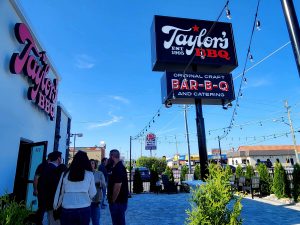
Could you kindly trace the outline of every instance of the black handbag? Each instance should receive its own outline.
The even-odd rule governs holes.
[[[54,220],[59,220],[61,216],[62,211],[62,207],[61,204],[58,208],[53,210],[53,216]],[[60,186],[60,190],[58,198],[58,202],[59,201],[61,194],[63,184],[63,180],[66,174],[67,173],[64,173],[62,179],[61,185]]]

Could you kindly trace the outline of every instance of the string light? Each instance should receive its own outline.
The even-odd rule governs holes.
[[[257,19],[256,22],[256,28],[259,32],[261,29],[261,24],[260,20]]]
[[[248,78],[244,77],[244,83],[247,84],[247,79]]]
[[[226,11],[226,16],[230,21],[232,18],[231,13],[227,4],[225,11]]]
[[[252,62],[254,62],[253,55],[252,56],[251,52],[249,52],[249,58],[250,62],[254,63]]]

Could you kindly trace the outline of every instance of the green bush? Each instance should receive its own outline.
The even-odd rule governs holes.
[[[277,198],[289,197],[290,195],[290,188],[289,181],[288,181],[286,173],[281,163],[277,163],[275,164],[274,175],[273,184],[272,188],[274,193]]]
[[[243,176],[243,167],[242,169],[241,165],[238,165],[236,169],[236,178],[238,178],[242,176]]]
[[[250,178],[254,176],[254,170],[252,166],[251,165],[247,165],[246,167],[245,178],[249,180],[252,179]]]
[[[211,164],[209,167],[209,175],[207,179],[205,184],[200,186],[193,192],[192,201],[194,203],[191,210],[187,210],[188,217],[186,223],[190,225],[211,224],[222,225],[229,224],[234,225],[238,225],[242,224],[242,219],[240,218],[240,214],[242,209],[242,205],[241,203],[242,197],[238,196],[234,196],[231,190],[228,174],[218,165]]]
[[[150,170],[154,170],[158,172],[158,174],[160,174],[165,171],[167,164],[166,160],[164,158],[148,157],[143,157],[145,156],[138,158],[136,161],[136,166],[139,167],[146,167]]]
[[[187,173],[188,175],[189,170],[187,166],[185,165],[181,167],[180,180],[180,181],[184,181],[186,176]]]
[[[228,165],[226,165],[225,170],[226,176],[227,174],[230,178],[231,174],[232,176],[233,174],[231,167]]]
[[[174,177],[172,169],[170,167],[166,167],[166,169],[164,173],[164,174],[168,176],[170,182],[174,182]]]
[[[201,180],[201,169],[200,164],[198,164],[195,166],[194,173],[194,179],[197,180]]]
[[[293,188],[292,195],[295,202],[299,201],[298,200],[298,198],[300,194],[300,166],[298,163],[294,165],[293,176]]]
[[[143,192],[143,183],[141,177],[140,171],[137,169],[136,168],[133,178],[133,193],[137,193],[138,194]]]
[[[260,178],[261,188],[262,195],[269,195],[271,192],[272,180],[267,167],[265,164],[261,163],[259,163],[257,167],[257,170]]]
[[[0,208],[1,206],[0,215],[0,225],[26,225],[25,219],[32,213],[27,209],[25,204],[21,202],[22,203],[17,203],[16,201],[12,200],[10,200],[8,195],[3,195],[5,196],[0,197]]]

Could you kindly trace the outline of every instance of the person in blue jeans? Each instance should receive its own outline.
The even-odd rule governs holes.
[[[101,208],[104,209],[106,205],[104,202],[105,202],[106,192],[107,185],[108,181],[108,173],[106,168],[107,164],[107,158],[105,157],[101,160],[101,164],[99,166],[98,170],[102,172],[104,176],[105,180],[105,183],[106,185],[102,187],[102,195],[103,195],[101,203]]]
[[[94,176],[92,170],[91,165],[86,152],[78,151],[74,157],[72,162],[68,170],[61,177],[58,185],[56,191],[53,206],[54,210],[55,210],[62,206],[62,210],[60,219],[61,225],[89,225],[91,216],[91,203],[93,199],[97,192],[95,185]]]
[[[125,213],[127,209],[128,197],[128,182],[126,169],[123,164],[123,163],[120,159],[120,153],[117,149],[110,150],[110,156],[109,161],[113,163],[113,168],[108,180],[108,199],[112,222],[113,225],[126,225],[125,218]]]
[[[103,188],[106,188],[106,185],[104,176],[102,172],[96,170],[97,166],[97,161],[93,159],[90,160],[90,161],[94,176],[95,184],[97,190],[97,194],[95,196],[92,200],[91,207],[91,216],[92,224],[95,225],[99,225],[100,223],[100,206],[102,199],[102,192]]]

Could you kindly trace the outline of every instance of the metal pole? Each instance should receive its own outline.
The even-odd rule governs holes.
[[[294,54],[298,71],[299,77],[300,75],[300,30],[298,21],[293,2],[292,0],[281,0],[283,10],[287,26]]]
[[[184,114],[185,124],[186,136],[188,151],[189,169],[189,174],[191,174],[192,173],[191,166],[190,148],[189,135],[188,125],[187,120],[187,107],[188,106],[184,105]]]
[[[220,140],[222,139],[218,136],[219,149],[220,153],[220,164],[222,164],[222,154]]]
[[[206,143],[205,130],[203,114],[202,109],[202,103],[201,99],[195,99],[196,117],[197,132],[198,140],[199,155],[200,159],[201,173],[201,177],[202,179],[206,179],[208,172],[207,165],[208,167],[208,160]]]
[[[76,134],[74,134],[74,145],[73,158],[74,160],[75,150],[75,144],[76,138]]]
[[[287,110],[289,123],[291,131],[291,133],[293,141],[294,149],[297,163],[299,164],[299,160],[296,141],[293,125],[292,122],[290,115],[290,106],[288,106],[288,102],[289,101],[285,100],[285,106]]]
[[[129,197],[131,197],[132,189],[131,190],[132,185],[131,187],[132,181],[132,167],[131,163],[132,159],[131,160],[132,145],[132,136],[130,136],[130,146],[129,161],[129,175],[130,173],[129,182],[129,187],[130,185],[129,190]]]

